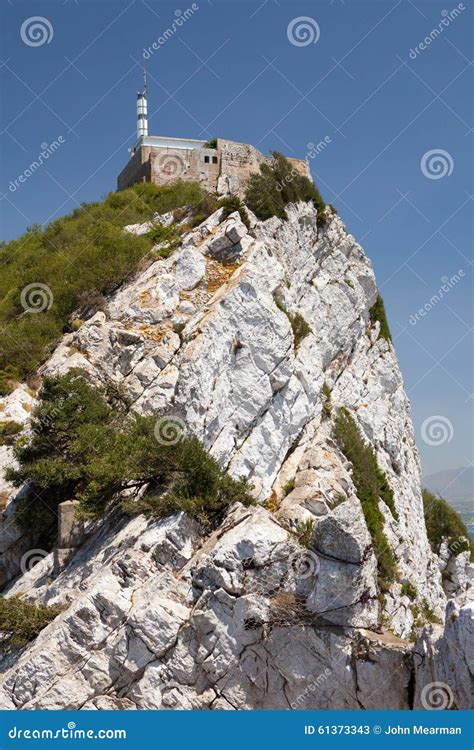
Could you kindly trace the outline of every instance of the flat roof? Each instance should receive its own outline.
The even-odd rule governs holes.
[[[205,140],[191,139],[159,136],[141,136],[136,142],[133,149],[135,150],[142,146],[147,146],[161,148],[170,148],[187,150],[192,149],[201,148],[208,142]]]

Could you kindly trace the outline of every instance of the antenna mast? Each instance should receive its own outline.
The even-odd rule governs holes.
[[[143,71],[144,83],[144,87],[142,92],[138,92],[137,97],[137,140],[148,135],[147,105],[147,75],[145,70]]]

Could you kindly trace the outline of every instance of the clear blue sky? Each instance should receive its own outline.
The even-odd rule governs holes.
[[[142,54],[193,4],[150,0],[58,0],[54,2],[2,0],[1,218],[3,239],[17,237],[30,223],[43,223],[72,210],[78,203],[98,199],[113,189],[135,137],[135,96],[144,63],[149,73],[150,133],[197,138],[216,136],[252,143],[265,152],[274,148],[302,158],[308,153],[308,143],[329,139],[328,145],[311,163],[314,178],[327,202],[333,203],[374,263],[412,405],[416,432],[425,473],[466,465],[472,460],[472,213],[472,1],[465,0],[457,17],[445,17],[458,3],[433,0],[321,0],[313,2],[199,0],[197,10],[146,60]],[[47,162],[13,192],[9,186],[39,154],[42,145],[61,138],[65,141]],[[443,279],[461,270],[463,274],[426,316],[413,323],[413,315],[438,292]],[[24,43],[20,32],[22,24],[33,15],[48,19],[47,37],[25,37],[39,46]],[[308,16],[315,43],[298,34],[298,22],[291,43],[287,25],[300,16]],[[439,416],[447,427],[444,439],[427,427],[430,444],[420,435],[424,421]],[[427,156],[424,175],[420,161],[429,151],[445,151],[433,165]],[[423,50],[418,46],[444,19],[446,24]]]

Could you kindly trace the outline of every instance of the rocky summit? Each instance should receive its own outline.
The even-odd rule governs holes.
[[[181,511],[162,519],[106,513],[65,544],[60,537],[34,567],[23,562],[39,544],[34,535],[15,526],[14,514],[19,495],[3,480],[2,495],[7,501],[0,524],[1,577],[5,598],[59,606],[59,614],[29,643],[5,653],[1,660],[0,708],[11,709],[427,709],[436,698],[455,710],[470,707],[473,620],[469,594],[472,572],[467,551],[454,557],[446,547],[435,554],[426,535],[420,480],[420,468],[407,397],[386,322],[374,313],[380,302],[371,262],[331,209],[322,223],[310,202],[287,205],[287,219],[242,220],[238,211],[226,216],[222,208],[184,235],[174,253],[147,266],[107,298],[107,306],[63,337],[39,375],[60,375],[78,367],[97,385],[111,383],[127,397],[131,410],[144,415],[166,414],[176,433],[161,435],[157,418],[157,440],[178,440],[180,430],[196,436],[230,476],[249,480],[256,505],[234,504],[213,530]],[[360,489],[364,475],[341,431],[344,425],[356,435],[383,488],[371,517]],[[3,399],[2,417],[28,426],[37,397],[23,384]],[[1,447],[3,465],[15,464],[11,445]],[[130,234],[140,235],[151,230],[149,224],[125,227]],[[174,216],[156,216],[151,225],[170,226]],[[393,575],[383,577],[389,559]]]

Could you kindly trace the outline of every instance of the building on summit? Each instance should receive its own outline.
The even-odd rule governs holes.
[[[137,96],[137,139],[131,151],[131,158],[118,177],[118,190],[123,190],[138,182],[153,182],[158,185],[164,185],[175,180],[190,180],[198,182],[206,190],[224,195],[231,194],[243,196],[245,188],[251,174],[257,172],[262,163],[271,161],[271,157],[264,155],[253,146],[219,138],[209,142],[203,140],[156,136],[149,136],[148,131],[146,74],[144,88]],[[299,173],[312,179],[307,161],[286,157]]]

